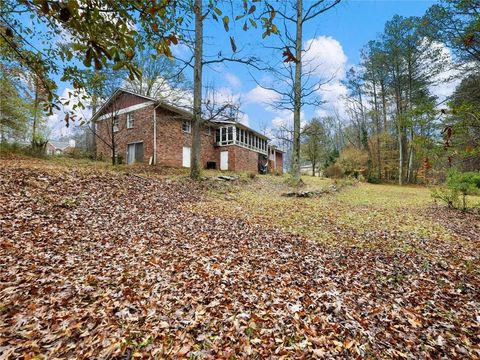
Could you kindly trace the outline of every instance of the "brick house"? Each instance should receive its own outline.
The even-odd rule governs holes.
[[[117,156],[126,163],[130,164],[138,162],[161,166],[178,167],[190,167],[192,137],[191,114],[184,109],[163,103],[155,99],[123,89],[118,89],[91,118],[95,126],[97,137],[97,157],[105,159],[110,159],[112,155],[112,135],[113,131]],[[267,137],[244,125],[233,121],[206,121],[202,133],[201,163],[204,168],[226,170],[238,172],[258,172],[261,165],[267,166],[270,172],[283,172],[283,152],[270,145]]]

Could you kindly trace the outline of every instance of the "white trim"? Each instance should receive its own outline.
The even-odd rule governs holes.
[[[115,112],[111,112],[103,115],[99,117],[96,121],[99,121],[104,120],[109,118],[113,115],[118,116],[126,113],[135,111],[149,106],[155,103],[153,102],[147,102],[135,105],[125,108],[119,110]]]
[[[192,133],[192,122],[193,121],[184,119],[183,121],[182,119],[182,125],[181,123],[182,131],[183,133],[187,133],[188,134]],[[188,130],[184,130],[184,124],[187,124]]]
[[[134,127],[134,120],[135,122],[134,115],[133,117],[134,112],[127,112],[126,115],[126,128],[129,129],[133,129]],[[133,120],[133,124],[129,123],[129,117],[131,122],[131,120]]]
[[[267,152],[244,145],[239,143],[225,144],[221,144],[215,141],[214,146],[221,147],[236,146],[241,147],[248,150],[265,155],[267,155]]]
[[[93,115],[92,113],[91,121],[97,121],[97,115],[101,113],[111,102],[115,100],[118,95],[123,92],[124,93],[128,93],[135,96],[149,100],[154,102],[157,100],[156,99],[144,95],[138,94],[132,91],[122,88],[118,88],[101,106]]]

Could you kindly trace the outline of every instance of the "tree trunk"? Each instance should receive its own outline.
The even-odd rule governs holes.
[[[381,84],[382,102],[382,106],[383,124],[383,131],[386,132],[387,132],[387,115],[386,102],[385,85],[382,80]]]
[[[112,161],[112,165],[115,166],[117,162],[116,159],[116,145],[115,141],[114,122],[114,118],[112,118],[111,121],[111,135]]]
[[[195,39],[194,62],[194,92],[192,126],[192,142],[191,165],[190,178],[197,180],[200,178],[201,172],[201,134],[202,116],[201,112],[202,90],[203,40],[202,0],[195,0],[194,6],[195,20]]]
[[[39,98],[38,93],[38,80],[39,79],[35,78],[35,84],[34,107],[33,121],[32,128],[32,137],[31,141],[33,150],[36,150],[36,133],[37,127],[38,107]]]
[[[293,179],[297,183],[301,180],[300,168],[300,116],[301,110],[302,64],[302,33],[303,21],[302,16],[303,0],[297,0],[296,36],[295,43],[295,56],[296,60],[295,65],[294,90],[294,103],[293,122],[294,120],[292,165]]]
[[[381,162],[380,141],[380,124],[377,94],[375,81],[374,79],[373,84],[374,103],[375,113],[376,133],[377,137],[376,142],[377,149],[376,153],[377,159],[377,175],[379,182],[381,179]]]
[[[87,131],[88,136],[87,147],[87,151],[91,153],[95,159],[96,157],[96,132],[95,125],[96,124],[92,123],[91,124],[87,124],[91,131]],[[98,102],[98,97],[95,92],[94,92],[92,96],[92,115],[96,113],[97,112]]]

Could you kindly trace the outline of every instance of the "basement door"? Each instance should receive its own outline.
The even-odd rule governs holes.
[[[182,165],[184,167],[190,168],[191,155],[191,151],[190,147],[183,147]]]
[[[143,146],[143,142],[139,142],[135,143],[129,144],[127,146],[127,164],[132,164],[138,162],[143,162],[144,152]]]
[[[220,170],[228,170],[228,151],[221,151],[220,154]]]

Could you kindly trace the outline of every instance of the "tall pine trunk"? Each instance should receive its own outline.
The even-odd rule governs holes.
[[[203,55],[203,31],[202,8],[202,0],[195,0],[194,4],[195,24],[195,40],[194,63],[194,91],[192,125],[192,143],[191,166],[190,177],[195,180],[200,179],[201,169],[201,141],[202,113],[201,109],[202,95],[202,77]]]
[[[375,117],[376,133],[377,137],[376,142],[377,149],[376,153],[377,161],[377,174],[378,180],[381,180],[381,161],[380,140],[380,124],[378,104],[376,85],[374,79],[373,84],[374,105],[375,111]]]
[[[303,20],[302,18],[303,0],[297,0],[297,14],[295,48],[295,59],[296,57],[295,66],[294,89],[294,107],[293,118],[294,122],[293,141],[292,167],[293,177],[295,182],[298,183],[301,177],[300,170],[300,117],[301,109],[302,65],[302,34]]]

